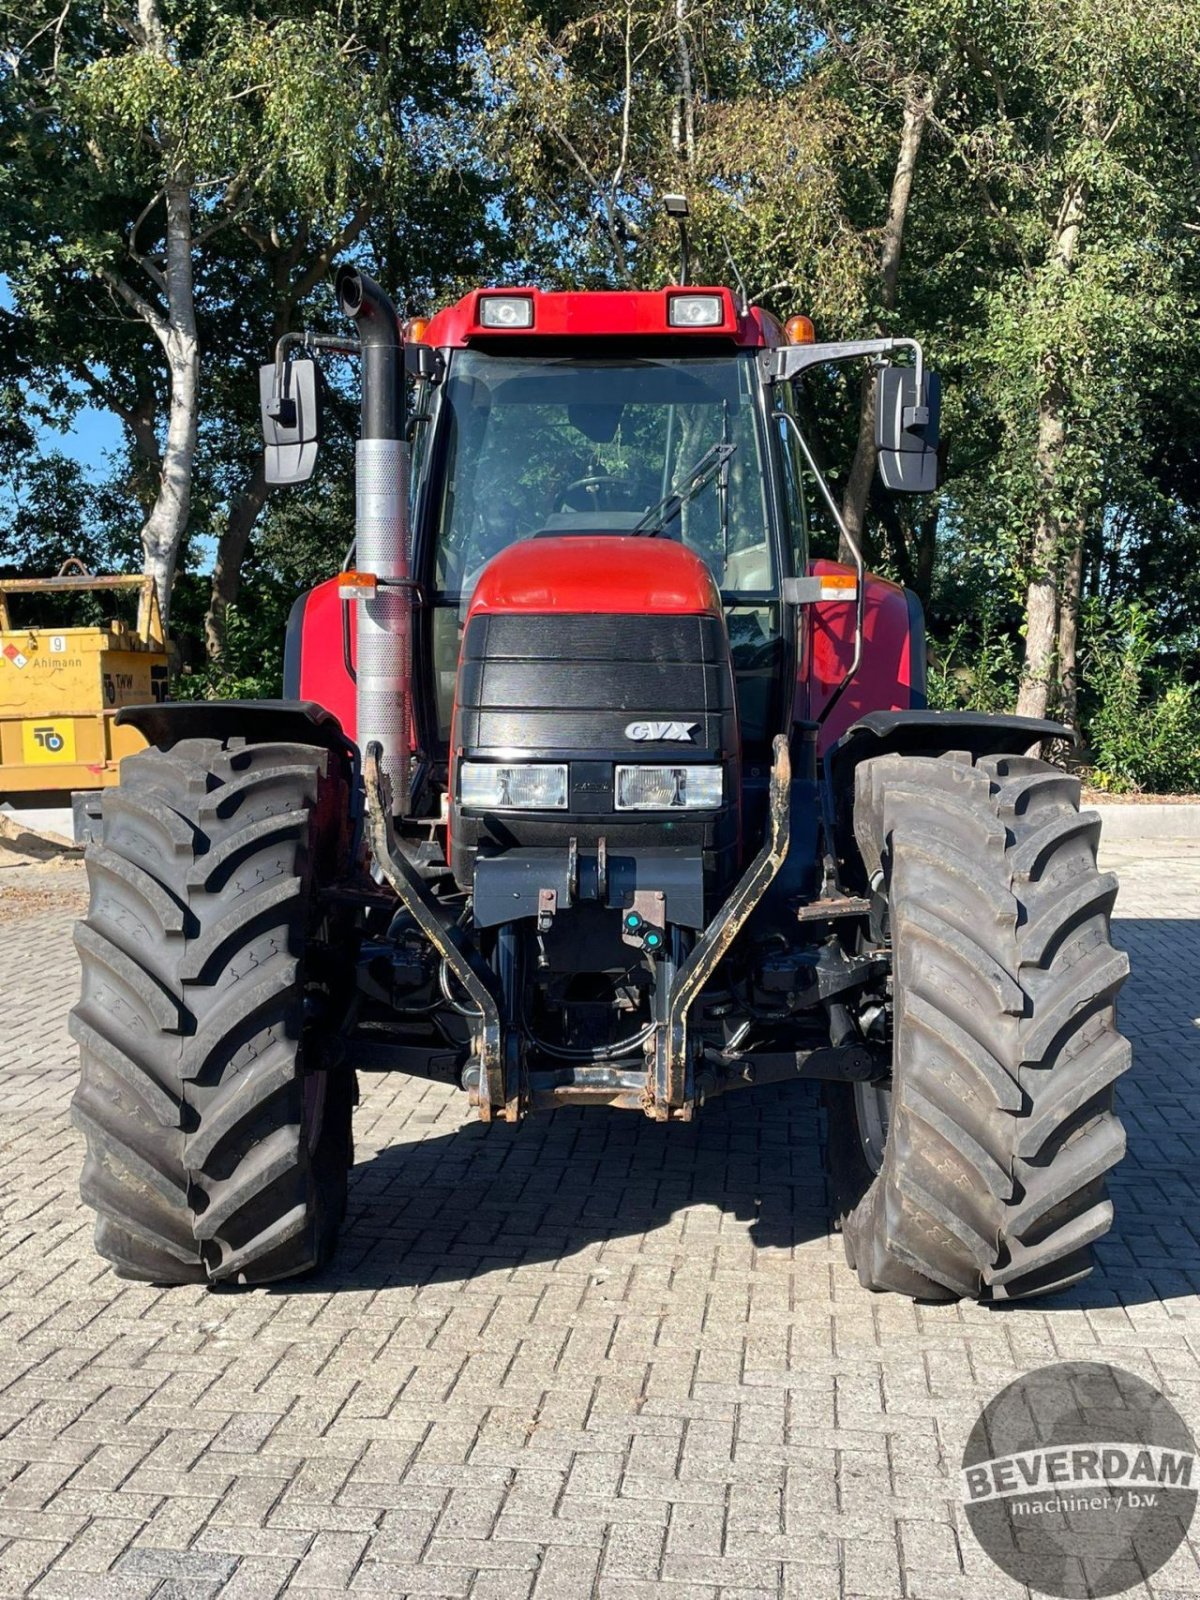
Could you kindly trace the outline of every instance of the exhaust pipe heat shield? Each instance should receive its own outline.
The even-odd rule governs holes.
[[[380,579],[373,598],[357,601],[357,720],[360,748],[375,740],[381,747],[380,766],[391,779],[397,807],[406,810],[409,784],[411,649],[411,602],[408,584],[407,515],[409,464],[407,443],[398,439],[359,439],[356,456],[357,500],[356,523],[357,565]]]
[[[397,313],[391,300],[371,277],[348,266],[338,272],[335,288],[340,310],[356,323],[362,348],[361,436],[356,448],[356,565],[379,581],[373,597],[357,602],[357,729],[359,746],[365,750],[373,741],[381,746],[380,767],[389,778],[397,809],[407,811],[409,800],[409,762],[411,738],[411,614],[408,513],[409,448],[404,436],[403,350]]]

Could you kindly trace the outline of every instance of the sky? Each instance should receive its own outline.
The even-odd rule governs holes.
[[[121,436],[121,423],[112,413],[89,406],[80,411],[76,416],[72,427],[66,431],[43,428],[39,430],[39,439],[46,450],[59,450],[64,454],[77,460],[92,474],[98,475],[103,466],[104,454],[119,444]]]
[[[122,444],[122,423],[112,412],[86,404],[77,413],[70,428],[61,430],[43,426],[37,429],[39,444],[44,452],[60,451],[64,455],[79,462],[89,477],[97,481],[106,474],[105,456]],[[209,571],[215,555],[216,544],[214,539],[203,533],[192,538],[190,558],[200,571]],[[7,279],[0,273],[0,311],[12,311],[14,305]],[[12,503],[10,486],[0,481],[0,516],[12,514]]]
[[[114,413],[88,405],[79,411],[71,428],[63,431],[42,427],[37,432],[44,450],[57,450],[78,461],[92,474],[98,474],[103,467],[104,453],[117,447],[121,441],[122,425]],[[13,301],[7,280],[0,274],[0,310],[12,311]]]

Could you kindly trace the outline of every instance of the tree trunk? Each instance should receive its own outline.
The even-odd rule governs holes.
[[[205,641],[207,656],[214,664],[219,664],[225,654],[228,608],[236,602],[240,587],[241,566],[254,524],[270,492],[265,477],[265,465],[261,454],[246,485],[231,507],[227,521],[219,540],[211,581],[210,603],[205,619]]]
[[[690,168],[695,162],[695,124],[694,87],[687,31],[687,0],[675,0],[675,39],[678,73],[678,102],[673,118],[674,141],[677,152],[684,157]]]
[[[918,521],[914,529],[915,551],[912,562],[913,572],[913,589],[924,607],[928,607],[931,599],[934,569],[936,557],[940,507],[935,503],[925,517]]]
[[[865,531],[866,511],[875,472],[877,455],[875,443],[876,373],[872,370],[861,380],[858,437],[841,508],[845,531],[839,539],[839,560],[846,563],[853,562],[854,556],[851,540],[865,554],[866,548]]]
[[[1021,683],[1016,708],[1017,714],[1032,717],[1045,717],[1048,709],[1051,683],[1053,678],[1057,622],[1057,585],[1054,564],[1056,552],[1056,531],[1049,517],[1041,517],[1034,534],[1031,575],[1027,586],[1025,651]]]
[[[129,240],[131,252],[153,279],[165,301],[164,312],[108,267],[98,267],[98,275],[150,326],[166,357],[168,372],[167,434],[158,461],[158,490],[141,532],[144,573],[154,579],[164,625],[169,619],[172,583],[190,511],[191,480],[198,435],[199,357],[194,297],[190,176],[182,166],[169,131],[163,130],[158,139],[167,168],[162,193],[166,216],[166,249],[165,272],[136,253],[136,239]],[[172,46],[162,19],[160,0],[138,0],[137,13],[143,53],[169,60]],[[148,440],[134,428],[135,437],[143,454],[150,456]]]
[[[158,432],[157,397],[151,392],[140,393],[136,405],[119,413],[133,435],[135,456],[150,470],[156,472],[161,471],[162,455]]]
[[[1037,442],[1035,459],[1040,505],[1031,543],[1027,592],[1025,648],[1017,714],[1045,717],[1055,679],[1055,655],[1058,638],[1058,576],[1063,540],[1060,485],[1060,473],[1066,442],[1066,409],[1068,397],[1057,357],[1049,356],[1043,366],[1044,382],[1038,406]],[[1052,271],[1063,274],[1070,272],[1077,252],[1084,209],[1083,183],[1073,179],[1066,189],[1052,232],[1049,264]]]
[[[1039,405],[1036,462],[1042,500],[1032,539],[1027,590],[1025,648],[1021,682],[1016,710],[1021,716],[1046,717],[1054,675],[1058,622],[1058,569],[1061,528],[1054,504],[1057,477],[1065,442],[1065,392],[1056,377],[1047,385]]]
[[[1060,596],[1057,651],[1060,692],[1059,710],[1063,721],[1074,728],[1078,725],[1077,651],[1079,610],[1082,588],[1084,564],[1084,534],[1080,527],[1064,569]]]
[[[190,510],[191,482],[198,435],[199,359],[193,288],[190,185],[179,177],[166,184],[167,232],[166,251],[167,317],[153,326],[167,358],[169,377],[168,426],[162,454],[159,493],[141,532],[145,573],[154,577],[164,624],[169,620],[171,589]]]
[[[888,213],[881,239],[879,286],[879,302],[882,310],[895,310],[906,221],[921,144],[933,101],[931,89],[911,87],[906,99],[898,152],[890,193]],[[862,548],[866,511],[876,466],[875,425],[875,373],[865,376],[861,386],[858,439],[842,503],[842,516],[848,533]],[[838,555],[843,562],[853,559],[847,540],[842,539]]]

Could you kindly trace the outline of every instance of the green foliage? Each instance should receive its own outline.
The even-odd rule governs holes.
[[[102,55],[59,81],[63,117],[78,119],[78,133],[100,145],[103,163],[133,179],[180,175],[198,187],[202,211],[259,200],[286,212],[299,205],[317,227],[336,227],[365,171],[360,151],[369,151],[386,165],[403,159],[403,144],[387,103],[388,74],[373,74],[362,43],[329,13],[306,7],[299,15],[262,17],[210,3],[179,19],[171,31],[172,49],[161,55],[135,48]]]
[[[282,693],[283,661],[286,615],[280,616],[278,605],[270,605],[267,618],[263,616],[258,602],[271,592],[265,588],[260,595],[248,594],[246,604],[235,604],[227,611],[225,651],[219,661],[187,666],[175,674],[171,693],[179,700],[278,698]]]
[[[1085,726],[1094,764],[1092,778],[1097,787],[1119,792],[1138,790],[1163,793],[1200,791],[1200,684],[1182,679],[1177,669],[1162,662],[1156,619],[1151,609],[1143,603],[1119,603],[1104,617],[1095,606],[1090,610],[1091,642],[1085,662],[1091,707]]]
[[[0,494],[0,576],[52,577],[72,557],[96,575],[127,569],[133,560],[137,537],[124,527],[122,498],[90,482],[78,462],[56,452],[42,456],[20,457],[11,463]],[[11,595],[9,607],[14,625],[92,626],[120,613],[130,622],[136,613],[136,598],[84,592],[75,594]]]
[[[472,91],[461,41],[474,19],[473,4],[350,0],[333,9],[302,0],[269,5],[149,0],[131,18],[90,0],[66,8],[35,0],[5,14],[6,67],[0,74],[0,160],[10,180],[0,191],[0,269],[14,309],[0,309],[0,499],[43,424],[66,428],[85,402],[109,408],[126,424],[128,451],[112,465],[103,493],[121,502],[136,561],[136,533],[161,493],[170,368],[154,319],[193,316],[201,369],[199,443],[190,467],[190,514],[171,616],[187,660],[198,640],[220,641],[190,578],[220,550],[236,574],[250,524],[266,498],[258,476],[258,367],[280,335],[298,326],[344,331],[330,294],[334,265],[349,254],[368,258],[402,304],[417,308],[487,272],[497,230],[485,211],[494,185],[469,146],[468,107]],[[170,300],[164,193],[170,183],[188,190],[194,306]],[[349,372],[336,370],[332,413],[353,422]],[[246,615],[266,619],[269,609],[258,595]],[[325,563],[337,564],[341,535],[325,551]],[[26,559],[32,567],[40,534],[31,534]]]
[[[78,547],[98,566],[136,562],[136,530],[157,492],[167,386],[162,351],[110,282],[115,275],[159,305],[165,175],[184,173],[191,188],[202,409],[189,534],[173,604],[190,694],[277,691],[285,616],[297,592],[337,568],[352,528],[353,374],[333,368],[333,433],[315,484],[265,498],[244,557],[231,530],[253,484],[257,450],[255,365],[284,330],[337,327],[328,284],[334,258],[361,256],[411,311],[425,311],[478,282],[652,286],[674,277],[678,237],[658,205],[664,190],[689,194],[694,281],[729,282],[736,266],[752,301],[781,315],[806,310],[829,339],[877,330],[917,335],[944,379],[945,486],[912,502],[874,492],[866,524],[871,563],[916,589],[929,608],[931,698],[943,706],[1011,710],[1021,675],[1029,578],[1082,542],[1081,709],[1103,783],[1200,786],[1189,756],[1200,661],[1200,412],[1191,345],[1200,310],[1195,127],[1200,123],[1200,9],[1193,0],[849,0],[802,9],[768,0],[721,10],[702,0],[626,0],[608,7],[537,0],[348,0],[342,4],[156,0],[171,48],[143,50],[136,23],[96,0],[34,0],[6,15],[6,70],[0,76],[0,263],[14,306],[0,312],[0,504],[19,508],[0,536],[0,564],[47,571]],[[89,481],[38,445],[43,426],[67,426],[84,403],[109,406],[126,424],[128,449]],[[879,273],[905,110],[922,95],[931,105],[908,208],[895,310],[884,310]],[[802,401],[836,494],[843,492],[857,429],[857,379],[819,376]],[[209,568],[222,548],[243,573],[220,665],[202,666]]]
[[[226,647],[219,661],[207,661],[196,647],[191,648],[172,690],[184,699],[276,697],[282,693],[283,659],[286,626],[292,605],[301,594],[335,572],[341,564],[354,530],[353,455],[349,439],[332,437],[323,445],[321,469],[314,481],[286,495],[275,496],[268,502],[254,543],[243,564],[241,596],[228,612]],[[206,585],[186,579],[176,600],[177,620],[193,639],[200,634],[208,596]]]
[[[942,710],[977,710],[985,713],[1013,711],[1020,675],[1020,643],[1011,631],[998,627],[994,610],[988,608],[975,624],[962,621],[954,624],[942,638],[930,641],[927,690],[930,707]]]

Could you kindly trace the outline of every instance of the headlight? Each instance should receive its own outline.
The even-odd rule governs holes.
[[[717,809],[723,803],[723,769],[718,765],[690,766],[617,765],[615,807],[624,810]]]
[[[513,296],[492,296],[482,296],[478,302],[478,316],[480,325],[490,328],[510,329],[526,329],[533,326],[534,318],[533,299],[527,295]]]
[[[484,810],[531,810],[564,809],[568,806],[568,770],[566,764],[495,764],[463,761],[459,769],[459,802],[467,808]]]
[[[668,298],[668,323],[672,326],[693,328],[722,326],[724,319],[724,301],[720,295],[676,295]]]

